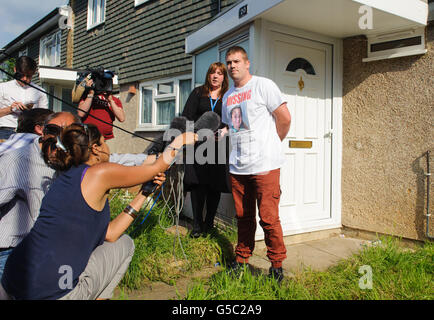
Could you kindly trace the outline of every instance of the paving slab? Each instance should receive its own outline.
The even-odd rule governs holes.
[[[289,275],[301,272],[307,268],[317,271],[325,271],[330,267],[338,264],[342,259],[346,259],[359,252],[368,241],[364,240],[349,238],[340,236],[318,240],[308,241],[303,243],[286,245],[287,253],[287,258],[283,263],[283,267],[285,275]],[[253,256],[249,259],[249,263],[255,268],[266,270],[270,267],[270,263],[266,255],[266,248],[264,243],[258,243]]]

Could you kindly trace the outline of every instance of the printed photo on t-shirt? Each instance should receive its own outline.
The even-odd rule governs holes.
[[[234,105],[229,111],[230,132],[235,133],[245,130],[249,130],[248,118],[247,117],[247,112],[245,109],[245,105]]]

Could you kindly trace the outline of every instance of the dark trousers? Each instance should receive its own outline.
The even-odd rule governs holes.
[[[232,192],[234,200],[237,218],[238,228],[238,243],[235,251],[237,261],[243,263],[247,263],[249,258],[252,254],[255,246],[256,218],[256,203],[259,209],[260,226],[264,229],[265,243],[267,247],[267,255],[273,267],[278,268],[282,266],[282,262],[286,257],[286,249],[283,240],[283,234],[279,216],[280,186],[280,169],[270,171],[268,174],[256,175],[237,175],[231,174]]]
[[[9,139],[10,136],[15,133],[15,128],[9,127],[0,127],[0,140],[5,140]]]
[[[221,195],[220,191],[216,191],[212,189],[205,185],[195,185],[191,191],[191,198],[193,214],[193,232],[198,232],[207,231],[214,227],[214,220],[217,210]],[[205,223],[203,217],[203,209],[206,200],[206,210]]]

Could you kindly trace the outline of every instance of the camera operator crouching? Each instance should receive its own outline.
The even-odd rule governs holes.
[[[83,83],[76,87],[78,88],[84,84],[84,91],[79,98],[79,105],[78,116],[81,117],[83,123],[95,124],[106,140],[114,138],[112,125],[116,118],[120,122],[125,122],[125,113],[121,101],[112,95],[113,87],[113,72],[108,71],[101,70],[103,69],[90,71],[81,82]],[[95,117],[106,122],[106,123],[100,121],[94,118]]]

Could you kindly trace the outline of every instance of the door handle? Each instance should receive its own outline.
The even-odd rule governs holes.
[[[331,139],[334,133],[334,129],[330,129],[326,134],[325,132],[324,138],[328,138]]]

